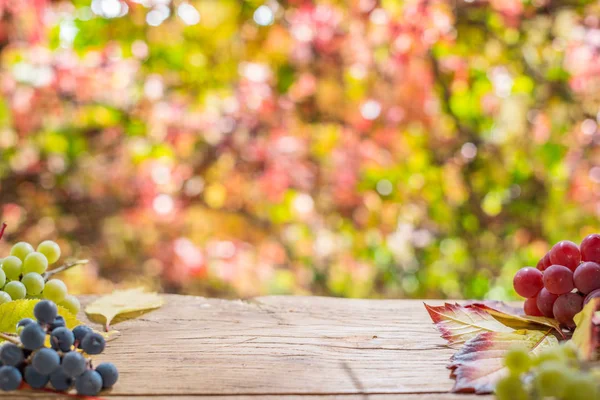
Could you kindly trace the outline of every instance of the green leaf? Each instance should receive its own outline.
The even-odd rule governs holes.
[[[36,299],[24,299],[22,300],[15,300],[0,305],[0,332],[7,333],[16,333],[16,326],[19,321],[25,318],[30,318],[35,319],[33,310],[35,306],[40,300]],[[77,318],[62,306],[58,306],[58,314],[64,317],[67,327],[71,329],[84,323],[77,320]]]
[[[112,294],[101,297],[86,307],[85,311],[89,318],[97,322],[104,323],[106,331],[109,331],[111,321],[117,316],[134,318],[148,311],[161,307],[164,303],[163,297],[154,292],[145,292],[143,288],[136,288],[127,290],[115,290]]]
[[[427,311],[444,339],[448,341],[450,346],[456,346],[462,344],[483,332],[498,332],[509,333],[515,330],[501,323],[484,310],[475,307],[469,308],[454,304],[446,303],[442,306],[430,306],[425,304]]]
[[[600,307],[600,298],[593,298],[579,313],[574,316],[576,327],[572,337],[572,341],[579,350],[580,357],[587,361],[593,361],[598,360],[600,345],[599,337],[600,331],[600,316],[597,315]]]
[[[452,357],[448,368],[452,370],[452,375],[456,380],[453,392],[474,392],[480,394],[493,392],[497,381],[509,373],[503,362],[504,357],[507,351],[515,347],[519,347],[528,351],[533,355],[537,354],[544,349],[558,345],[558,341],[552,333],[553,329],[549,329],[545,332],[533,330],[518,330],[511,332],[485,332],[466,342],[464,346]]]

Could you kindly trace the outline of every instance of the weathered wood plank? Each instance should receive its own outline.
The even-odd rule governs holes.
[[[287,400],[398,400],[466,400],[470,399],[475,400],[492,400],[493,396],[486,396],[474,395],[470,396],[462,394],[437,394],[391,394],[379,395],[365,394],[343,395],[237,395],[211,396],[153,396],[149,395],[137,396],[104,396],[103,399],[110,400],[128,400],[137,399],[160,400],[255,400],[276,400],[280,399]],[[36,393],[31,395],[27,393],[9,397],[15,400],[73,400],[73,396],[50,395],[46,394],[41,395]]]
[[[380,395],[357,394],[353,395],[248,395],[203,396],[151,396],[147,395],[139,396],[109,396],[100,397],[106,400],[127,400],[138,399],[161,400],[208,400],[212,399],[217,400],[276,400],[280,399],[287,400],[398,400],[470,400],[493,400],[492,396],[469,395],[453,394],[392,394]],[[16,400],[73,400],[73,396],[50,395],[26,394],[20,394],[9,398]]]
[[[453,351],[446,347],[431,323],[421,301],[387,300],[357,300],[315,297],[265,297],[244,301],[232,301],[185,296],[168,295],[164,306],[137,319],[123,322],[114,327],[123,333],[120,338],[110,343],[103,355],[97,357],[98,361],[109,360],[117,365],[121,374],[120,382],[110,393],[102,396],[114,400],[134,396],[156,399],[165,399],[174,395],[180,400],[211,396],[220,399],[286,398],[293,399],[315,398],[352,400],[366,398],[380,400],[388,400],[404,394],[401,398],[430,399],[457,399],[456,395],[447,394],[453,383],[445,366]]]

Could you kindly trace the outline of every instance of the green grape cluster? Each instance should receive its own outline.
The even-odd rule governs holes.
[[[10,255],[0,260],[0,304],[15,300],[27,298],[38,299],[47,299],[65,308],[75,315],[79,312],[80,304],[76,297],[68,294],[66,284],[58,279],[47,279],[53,274],[47,274],[48,267],[58,261],[61,255],[61,249],[57,243],[48,240],[39,244],[36,250],[30,243],[20,242],[13,245],[10,251]]]
[[[576,349],[568,342],[559,346],[553,347],[533,356],[525,350],[519,348],[515,348],[508,351],[504,359],[504,364],[509,371],[508,375],[498,381],[496,387],[496,400],[532,400],[548,398],[564,400],[600,400],[600,382],[598,378],[600,374],[600,369],[591,367],[579,361]]]

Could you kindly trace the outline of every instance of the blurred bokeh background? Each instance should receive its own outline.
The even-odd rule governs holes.
[[[115,286],[141,285],[171,292],[230,297],[288,293],[362,297],[436,297],[513,298],[512,276],[521,266],[532,265],[559,239],[579,241],[587,234],[599,230],[600,196],[600,5],[599,1],[503,0],[350,0],[346,1],[270,0],[1,0],[0,5],[0,217],[9,224],[7,239],[0,243],[1,255],[16,241],[58,240],[66,256],[91,259],[90,265],[66,273],[71,292],[103,292]]]

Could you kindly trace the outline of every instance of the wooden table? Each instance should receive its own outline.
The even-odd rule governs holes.
[[[154,400],[231,399],[256,400],[260,399],[309,400],[317,399],[338,400],[388,400],[395,399],[450,400],[464,399],[489,400],[493,396],[455,395],[449,393],[453,383],[445,366],[453,351],[445,347],[420,301],[410,300],[360,300],[314,297],[266,297],[234,301],[167,294],[165,306],[135,319],[122,322],[114,326],[123,335],[108,344],[106,352],[96,359],[113,361],[120,370],[120,380],[110,393],[104,393],[99,397],[111,400],[142,399]],[[67,396],[25,391],[0,395],[14,399],[59,399]],[[441,301],[427,301],[437,305]],[[87,321],[82,313],[81,320]]]

